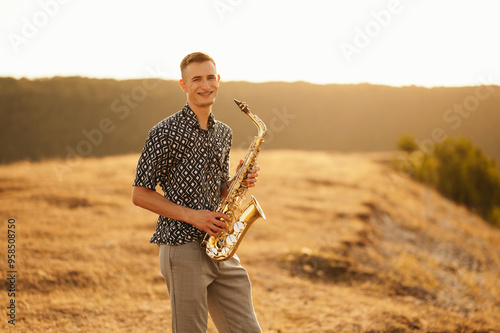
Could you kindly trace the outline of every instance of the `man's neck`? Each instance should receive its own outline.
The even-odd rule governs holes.
[[[190,105],[191,108],[196,115],[201,128],[206,130],[207,128],[208,130],[208,121],[210,114],[212,111],[212,105],[211,105],[204,107],[200,107],[192,106]]]

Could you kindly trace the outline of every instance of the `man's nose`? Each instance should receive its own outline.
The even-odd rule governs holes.
[[[202,88],[207,89],[211,88],[210,87],[210,84],[208,80],[203,80],[202,83]]]

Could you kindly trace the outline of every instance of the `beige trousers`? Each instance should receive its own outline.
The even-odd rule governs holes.
[[[160,245],[159,257],[161,273],[165,277],[170,298],[172,317],[172,333],[187,333],[206,332],[207,328],[208,312],[220,333],[230,332],[247,333],[261,332],[253,307],[250,282],[247,272],[241,265],[237,255],[224,262],[215,262],[209,258],[197,242],[193,242],[176,246]]]

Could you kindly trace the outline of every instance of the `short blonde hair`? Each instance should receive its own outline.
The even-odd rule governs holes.
[[[184,57],[180,64],[181,75],[183,79],[185,79],[185,75],[184,77],[186,67],[191,63],[196,62],[201,62],[210,61],[216,66],[214,59],[207,54],[202,52],[193,52]]]

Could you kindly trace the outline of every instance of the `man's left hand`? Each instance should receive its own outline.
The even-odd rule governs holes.
[[[256,184],[258,176],[258,172],[260,169],[261,168],[257,165],[256,165],[246,174],[245,181],[245,185],[248,187],[252,187],[256,186]],[[240,163],[239,167],[241,167],[243,161],[240,161]]]

